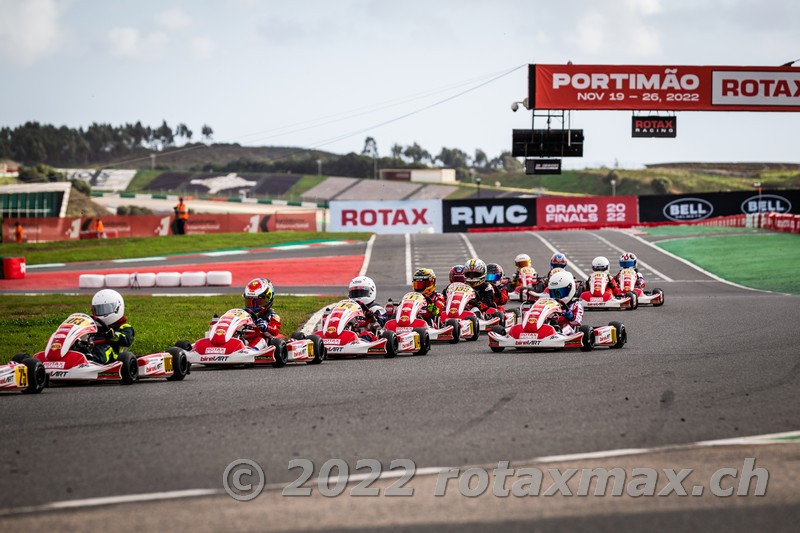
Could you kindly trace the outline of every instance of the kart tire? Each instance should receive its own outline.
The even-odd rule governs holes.
[[[651,294],[656,294],[656,293],[660,294],[661,298],[661,302],[657,304],[653,304],[654,307],[658,306],[662,306],[664,304],[665,298],[663,290],[659,288],[654,288]]]
[[[581,351],[587,352],[593,350],[595,341],[594,334],[594,330],[591,326],[587,325],[580,325],[579,330],[583,333],[583,337],[581,343]]]
[[[272,337],[269,341],[269,345],[275,346],[274,357],[274,361],[271,365],[275,368],[281,368],[285,366],[287,362],[288,356],[288,349],[286,343],[283,339]]]
[[[508,335],[504,327],[496,325],[491,328],[492,332],[502,335]],[[500,353],[504,351],[505,347],[501,346],[490,346],[491,351],[496,353]]]
[[[14,355],[11,360],[13,362],[21,364],[24,360],[29,358],[30,356],[26,353],[21,352]]]
[[[386,348],[386,354],[384,354],[384,358],[392,358],[396,357],[398,349],[398,340],[396,334],[392,331],[388,330],[384,330],[379,337],[387,339]]]
[[[621,322],[612,321],[607,325],[612,326],[616,329],[617,333],[617,342],[613,345],[609,348],[616,349],[622,348],[626,344],[627,340],[627,332],[625,327]]]
[[[472,327],[474,332],[472,336],[469,337],[465,340],[470,341],[477,341],[480,335],[480,328],[478,318],[475,316],[470,316],[466,319],[472,323]]]
[[[20,362],[27,367],[28,384],[25,390],[22,390],[23,394],[40,394],[47,384],[48,378],[46,371],[41,361],[35,358],[27,357]]]
[[[122,363],[122,366],[120,370],[122,377],[120,383],[123,385],[130,385],[138,381],[138,362],[136,358],[132,353],[125,351],[120,353],[119,359]]]
[[[542,293],[545,289],[545,285],[543,280],[540,280],[534,285],[533,290],[538,293]]]
[[[297,331],[292,334],[290,338],[294,340],[302,340],[306,339],[306,334],[301,331]]]
[[[460,327],[458,319],[448,319],[445,323],[453,328],[453,338],[448,342],[451,344],[457,344],[460,339]]]
[[[631,306],[626,309],[630,311],[638,308],[638,296],[635,291],[630,291],[625,294],[625,296],[631,298]]]
[[[167,349],[166,352],[173,356],[173,374],[166,379],[169,381],[182,381],[190,371],[190,366],[185,350],[176,346]]]
[[[430,350],[431,344],[430,337],[429,333],[426,328],[415,328],[414,331],[419,335],[420,339],[420,349],[414,355],[426,355]]]
[[[185,351],[192,351],[193,349],[192,345],[189,341],[185,340],[180,340],[176,342],[174,346],[181,349]]]
[[[323,342],[321,337],[312,334],[306,337],[302,332],[296,332],[293,336],[298,334],[303,336],[303,339],[298,339],[301,340],[306,339],[311,340],[313,344],[314,356],[313,360],[306,362],[309,364],[319,364],[323,362],[326,356],[326,348]]]

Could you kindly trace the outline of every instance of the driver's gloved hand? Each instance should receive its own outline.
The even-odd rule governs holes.
[[[258,318],[255,322],[255,326],[263,333],[266,333],[268,329],[268,325],[266,321],[262,318]]]

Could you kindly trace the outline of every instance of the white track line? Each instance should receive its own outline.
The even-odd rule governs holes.
[[[376,234],[373,234],[368,241],[366,248],[363,262],[361,268],[359,272],[359,276],[364,276],[366,275],[371,258],[373,246],[376,239]]]
[[[738,288],[751,291],[788,296],[791,296],[791,294],[753,288],[741,285],[737,283],[726,280],[710,272],[705,270],[693,263],[666,250],[636,235],[625,234],[656,250],[690,267],[719,282]]]
[[[36,269],[40,268],[61,267],[63,267],[67,265],[64,263],[49,263],[47,264],[26,265],[26,270]]]
[[[468,238],[465,233],[460,233],[459,236],[461,237],[467,248],[468,253],[470,254],[470,258],[478,258],[478,256],[473,246]]]
[[[638,263],[640,264],[665,281],[671,282],[673,279],[654,268],[643,260],[638,259]],[[589,233],[593,236],[613,249],[614,249],[621,253],[626,251],[615,245],[603,237],[594,233]]]
[[[540,235],[532,231],[528,231],[527,233],[534,236],[541,240],[543,244],[548,247],[548,249],[554,253],[560,253],[550,242],[545,239]],[[572,269],[581,279],[587,279],[589,276],[574,263],[568,259],[568,267]]]
[[[410,233],[405,233],[405,255],[406,285],[409,286],[412,284],[412,259],[411,254]]]

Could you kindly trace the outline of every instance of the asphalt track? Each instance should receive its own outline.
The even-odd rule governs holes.
[[[585,273],[593,256],[606,253],[613,263],[619,248],[633,251],[649,266],[642,269],[651,287],[660,286],[666,293],[666,306],[628,311],[587,313],[586,324],[622,320],[630,333],[627,347],[613,351],[492,354],[484,341],[436,346],[428,356],[328,361],[319,366],[289,366],[285,368],[210,370],[198,368],[182,383],[145,382],[129,387],[112,385],[52,388],[37,396],[5,395],[0,426],[0,492],[2,509],[66,500],[202,488],[219,489],[226,464],[241,457],[256,460],[264,469],[269,483],[285,484],[297,477],[286,468],[292,458],[308,458],[319,466],[331,457],[344,459],[353,467],[358,459],[377,458],[385,465],[395,458],[411,458],[419,468],[520,461],[542,456],[628,448],[643,448],[800,429],[800,353],[793,339],[800,327],[799,298],[740,289],[715,280],[619,231],[470,234],[467,242],[459,235],[413,235],[408,239],[411,268],[427,263],[437,269],[466,258],[470,245],[481,258],[498,261],[508,270],[516,253],[529,252],[537,269],[544,270],[553,246],[566,254]],[[739,499],[704,498],[662,507],[644,499],[613,519],[591,504],[555,517],[506,515],[504,499],[485,500],[487,514],[458,528],[553,529],[585,528],[638,530],[656,524],[709,529],[721,524],[733,530],[753,529],[755,523],[773,530],[794,530],[798,516],[797,448],[789,443],[790,451],[760,456],[758,450],[744,449],[736,457],[760,457],[759,466],[770,468],[772,489],[750,515]],[[405,236],[378,236],[367,273],[379,284],[379,299],[400,297],[408,289]],[[245,513],[246,504],[219,497],[182,515],[181,528],[222,529],[212,516]],[[448,513],[457,522],[460,503],[434,506],[415,524],[375,516],[375,526],[434,531]],[[272,515],[256,529],[291,529],[292,517]],[[347,528],[353,498],[340,496],[338,527]],[[728,455],[711,453],[698,463],[716,468],[732,466]],[[170,506],[129,505],[113,509],[147,510],[167,520]],[[693,457],[688,451],[669,460],[677,470]],[[251,529],[246,523],[233,522],[230,529]],[[321,520],[307,529],[333,527]],[[27,514],[28,526],[44,525]],[[637,466],[650,466],[648,455]]]

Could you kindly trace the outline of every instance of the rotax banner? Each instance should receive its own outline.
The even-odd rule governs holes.
[[[533,109],[583,110],[745,111],[800,111],[800,68],[787,67],[610,65],[529,65],[529,104]]]
[[[397,201],[332,201],[329,205],[330,222],[328,228],[332,232],[362,231],[386,234],[417,233],[424,230],[431,230],[436,233],[442,233],[442,200],[399,200]]]
[[[591,197],[541,197],[537,199],[537,226],[541,228],[556,227],[565,228],[572,227],[628,225],[638,223],[637,196],[616,196],[612,197],[598,196]]]

